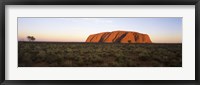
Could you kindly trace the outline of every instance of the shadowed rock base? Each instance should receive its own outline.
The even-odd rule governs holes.
[[[147,34],[137,33],[139,32],[124,31],[113,31],[111,32],[105,32],[89,35],[89,36],[86,41],[87,42],[100,42],[104,43],[102,42],[107,43],[152,43],[151,39],[150,38]]]

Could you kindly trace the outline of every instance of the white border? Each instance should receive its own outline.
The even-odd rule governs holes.
[[[6,23],[5,27],[6,33],[6,51],[5,55],[6,67],[5,71],[6,73],[5,79],[8,80],[194,80],[195,78],[195,6],[193,5],[151,5],[144,5],[146,6],[138,5],[95,5],[97,6],[91,5],[63,5],[55,6],[40,5],[36,6],[36,5],[32,6],[24,5],[6,5]],[[31,68],[18,68],[17,65],[17,17],[183,17],[183,40],[182,44],[183,54],[182,67],[178,67],[170,68],[171,67],[163,68],[157,68],[159,67],[152,68],[146,67],[148,68],[142,67],[120,67],[122,68],[116,67],[115,68],[109,67],[87,67],[89,68],[81,67],[68,67],[62,68],[58,67],[40,68],[35,67]]]

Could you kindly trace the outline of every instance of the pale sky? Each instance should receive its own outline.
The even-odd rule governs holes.
[[[26,41],[26,37],[29,36],[34,36],[36,39],[36,41],[45,41],[66,42],[85,42],[87,38],[90,34],[93,34],[103,32],[109,32],[118,30],[129,31],[133,31],[141,33],[148,34],[150,37],[153,43],[182,43],[182,18],[178,18],[172,17],[174,18],[18,18],[18,40],[21,41],[21,40]]]

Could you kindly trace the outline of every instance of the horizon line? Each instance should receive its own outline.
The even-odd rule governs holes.
[[[18,42],[47,42],[51,43],[52,42],[65,43],[117,43],[115,42],[87,42],[85,41],[86,42],[81,41],[79,42],[75,41],[77,42],[73,42],[61,41],[22,41],[18,40]],[[159,44],[159,42],[154,42],[150,43],[141,43],[142,44],[150,44],[154,43],[155,44]],[[181,43],[182,45],[182,42],[174,42],[175,45],[177,43]],[[174,43],[163,43],[166,44],[172,44]],[[136,44],[141,44],[139,43],[135,43]],[[131,43],[131,44],[135,44],[133,43]]]

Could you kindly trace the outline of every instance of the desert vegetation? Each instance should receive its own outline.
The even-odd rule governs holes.
[[[21,67],[181,67],[182,65],[182,44],[134,44],[128,43],[130,44],[110,43],[75,43],[53,42],[20,42],[19,40],[18,45],[18,66]]]

